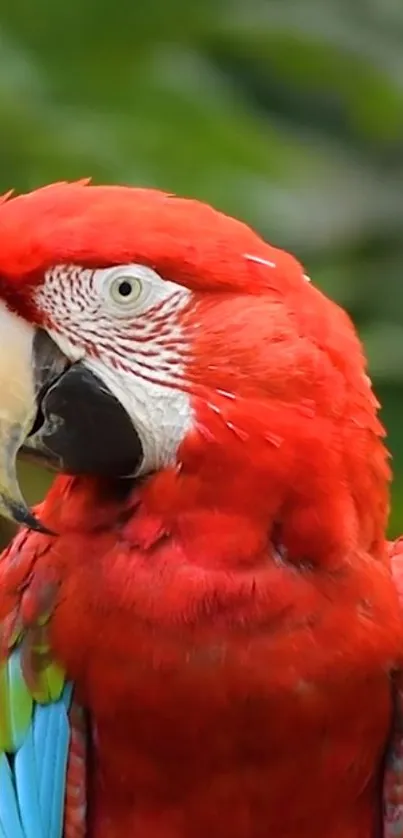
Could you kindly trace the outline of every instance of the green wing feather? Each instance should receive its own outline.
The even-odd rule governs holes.
[[[24,633],[19,632],[17,637],[11,636],[8,657],[0,661],[0,752],[14,753],[21,746],[31,722],[34,702],[45,704],[57,701],[61,696],[65,682],[65,671],[52,659],[47,630],[48,614],[45,619],[43,615],[34,625],[27,627]]]
[[[0,664],[0,752],[6,752],[13,753],[21,746],[30,724],[33,708],[33,697],[28,688],[22,673],[20,656],[15,649],[6,661]]]
[[[85,791],[80,791],[81,810],[77,813],[76,800],[70,801],[70,759],[78,756],[73,751],[77,739],[70,721],[72,709],[72,685],[66,684],[63,669],[52,660],[45,623],[41,620],[27,626],[23,632],[9,632],[0,664],[0,838],[62,838],[65,826],[70,829],[72,823],[78,827],[77,836],[85,834]],[[85,779],[85,747],[81,742],[80,763],[80,781]]]

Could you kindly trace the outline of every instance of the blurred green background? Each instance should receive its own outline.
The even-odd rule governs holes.
[[[28,190],[49,181],[92,175],[94,180],[150,185],[204,199],[252,224],[269,240],[294,252],[304,263],[314,282],[344,305],[354,318],[367,348],[373,380],[383,405],[395,473],[391,534],[403,529],[403,314],[403,0],[115,0],[70,0],[66,3],[49,0],[2,0],[0,13],[0,189]],[[37,471],[23,470],[23,486],[30,501],[42,496],[47,479]]]

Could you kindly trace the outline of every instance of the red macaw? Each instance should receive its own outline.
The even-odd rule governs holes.
[[[0,838],[281,838],[368,838],[403,835],[403,720],[399,684],[403,639],[399,593],[403,596],[403,547],[385,545],[389,474],[383,434],[361,347],[347,315],[312,285],[295,258],[267,244],[247,226],[200,203],[149,190],[79,184],[57,184],[4,200],[0,208],[0,510],[24,526],[0,560]],[[61,471],[44,502],[31,513],[23,502],[14,465],[19,449]]]

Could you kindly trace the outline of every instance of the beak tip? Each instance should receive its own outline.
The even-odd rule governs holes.
[[[57,534],[48,528],[37,518],[32,513],[28,511],[28,515],[27,515],[24,523],[26,527],[39,533],[46,535],[54,536]]]
[[[10,516],[16,523],[41,534],[51,535],[55,535],[57,534],[45,526],[28,508],[25,504],[19,501],[12,500],[8,497],[3,497],[2,499],[8,511]]]

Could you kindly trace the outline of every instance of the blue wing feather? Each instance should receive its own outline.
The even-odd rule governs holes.
[[[61,706],[54,705],[54,715],[57,728],[57,748],[54,748],[54,757],[53,794],[50,800],[51,804],[50,819],[48,838],[52,838],[62,834],[64,809],[64,805],[66,786],[66,777],[70,738],[70,728],[68,714],[72,691],[68,685],[58,703]]]
[[[11,770],[9,762],[5,754],[0,755],[0,832],[1,838],[25,838],[20,819],[17,798]],[[39,838],[39,832],[37,838]]]
[[[42,773],[38,770],[38,790],[40,810],[46,809],[46,795],[51,793],[51,776],[53,768],[48,756],[48,749],[51,745],[51,741],[49,741],[51,725],[46,722],[50,717],[49,713],[44,714],[37,712],[40,708],[36,706],[33,727],[34,749],[37,756],[42,755]],[[50,709],[46,704],[45,709]]]
[[[0,753],[0,838],[62,838],[66,781],[66,772],[70,741],[69,708],[71,700],[72,690],[70,685],[66,685],[59,700],[48,704],[33,703],[33,711],[27,732],[13,755]],[[19,672],[18,662],[14,660],[15,671]]]
[[[63,806],[65,795],[66,772],[70,737],[70,732],[67,707],[65,700],[61,699],[50,705],[39,705],[36,709],[34,724],[34,740],[36,744],[35,751],[39,789],[39,797],[44,829],[44,838],[51,838],[61,835],[63,820]],[[46,747],[43,747],[42,742],[46,736]]]
[[[33,732],[31,724],[23,744],[16,754],[14,760],[14,768],[13,773],[17,799],[24,838],[38,838],[45,835],[39,802],[38,785],[38,777],[33,740]]]

